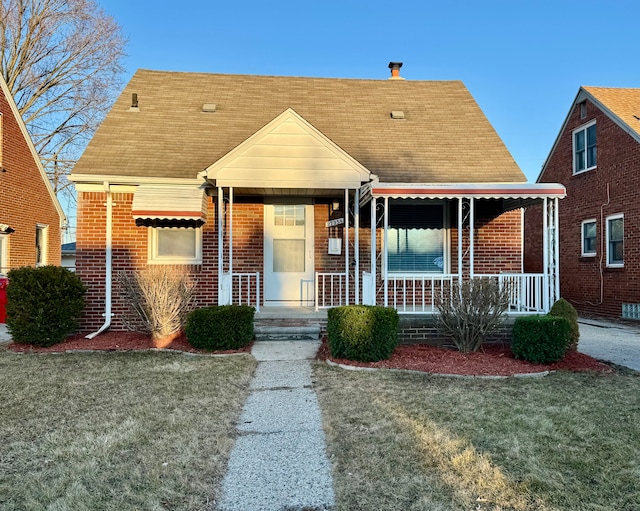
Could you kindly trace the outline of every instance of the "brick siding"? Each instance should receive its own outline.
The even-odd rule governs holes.
[[[567,190],[567,197],[559,202],[560,254],[560,280],[561,296],[570,301],[582,315],[620,318],[622,303],[640,303],[640,144],[593,104],[587,101],[587,117],[580,120],[580,108],[577,104],[570,114],[565,129],[561,134],[539,181],[563,183]],[[576,175],[572,173],[573,163],[572,130],[596,119],[597,129],[597,168]],[[541,207],[527,208],[525,216],[525,270],[534,272],[542,270],[541,223]],[[607,268],[604,242],[606,216],[624,212],[624,268]],[[596,257],[581,257],[581,221],[595,218],[597,228]]]

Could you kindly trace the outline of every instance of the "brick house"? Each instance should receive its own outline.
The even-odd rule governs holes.
[[[409,81],[398,76],[401,63],[390,63],[391,79],[365,80],[181,73],[139,70],[129,82],[76,166],[71,177],[78,191],[77,272],[89,286],[84,328],[124,328],[120,319],[124,306],[113,277],[119,272],[157,264],[184,265],[198,277],[200,304],[249,303],[262,315],[273,309],[312,312],[344,303],[387,304],[406,314],[428,314],[434,312],[434,298],[460,279],[483,275],[514,284],[512,312],[547,311],[556,289],[552,265],[534,276],[522,273],[522,206],[543,201],[552,211],[564,194],[562,185],[529,183],[461,81]],[[545,247],[555,251],[553,213],[545,224]]]
[[[61,257],[61,235],[66,219],[11,94],[4,80],[0,76],[0,275],[4,275],[11,269],[25,266],[60,265]]]
[[[574,101],[538,178],[537,183],[554,182],[563,183],[568,194],[558,210],[561,238],[560,263],[561,295],[572,303],[581,314],[613,318],[623,317],[640,319],[640,89],[581,87]],[[525,266],[528,271],[537,272],[542,266],[539,238],[540,230],[540,208],[534,207],[526,211],[526,253]]]

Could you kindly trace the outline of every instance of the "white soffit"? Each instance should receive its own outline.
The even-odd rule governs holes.
[[[242,188],[287,188],[328,189],[359,188],[363,182],[369,181],[370,172],[293,110],[289,108],[253,135],[207,169],[207,179],[216,181],[216,186],[230,186]]]
[[[191,220],[203,223],[206,221],[207,205],[205,191],[199,187],[166,187],[142,185],[135,190],[132,206],[132,214],[135,219],[186,220]]]

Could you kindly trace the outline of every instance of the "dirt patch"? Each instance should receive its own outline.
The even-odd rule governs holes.
[[[107,331],[92,339],[85,339],[86,333],[80,333],[70,336],[66,341],[50,347],[43,348],[12,342],[6,348],[16,352],[32,352],[37,353],[60,352],[71,350],[125,351],[142,351],[156,348],[150,335],[135,332],[121,331]],[[163,344],[162,349],[175,350],[192,353],[212,353],[194,348],[188,342],[184,334],[173,339],[167,344]],[[239,350],[215,351],[218,354],[250,352],[252,343]]]
[[[526,374],[557,370],[580,371],[613,372],[611,367],[587,355],[576,352],[568,352],[563,360],[554,364],[534,364],[521,360],[515,359],[509,347],[497,345],[485,345],[476,353],[464,354],[452,349],[436,347],[422,344],[410,345],[399,345],[389,360],[367,363],[331,358],[329,348],[325,338],[317,356],[322,360],[330,360],[336,363],[360,367],[400,369],[405,369],[442,374],[494,376],[511,376],[517,374]]]

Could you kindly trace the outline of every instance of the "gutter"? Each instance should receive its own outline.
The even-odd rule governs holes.
[[[85,338],[92,339],[110,327],[112,314],[111,307],[112,309],[112,207],[113,205],[109,182],[104,180],[104,187],[106,195],[106,242],[105,249],[106,253],[105,270],[105,312],[103,315],[105,320],[102,326],[96,331],[87,335]]]

